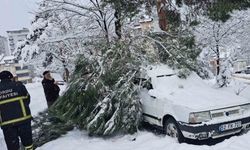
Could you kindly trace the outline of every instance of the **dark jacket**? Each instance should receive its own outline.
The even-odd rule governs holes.
[[[58,85],[54,84],[55,80],[53,79],[54,80],[49,80],[44,78],[42,81],[42,83],[44,90],[45,95],[47,102],[52,102],[56,101],[56,100],[59,96],[60,89]]]
[[[11,126],[23,123],[31,120],[32,117],[31,114],[29,106],[30,101],[30,97],[28,92],[25,86],[20,82],[16,82],[9,80],[2,80],[0,83],[0,124],[2,128],[6,126]]]

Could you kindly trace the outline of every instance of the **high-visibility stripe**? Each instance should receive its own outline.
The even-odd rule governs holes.
[[[0,105],[13,102],[18,101],[21,99],[26,99],[29,97],[27,96],[20,96],[22,97],[18,97],[9,99],[2,101],[0,101]]]
[[[0,105],[5,104],[11,103],[17,101],[19,101],[23,115],[24,116],[16,119],[14,119],[2,122],[0,122],[0,126],[6,125],[10,124],[15,123],[26,120],[31,118],[33,116],[29,115],[27,117],[27,113],[25,107],[24,102],[23,100],[28,98],[28,96],[22,96],[18,97],[5,100],[0,102]]]
[[[7,121],[1,123],[0,126],[2,126],[10,124],[15,123],[29,119],[33,116],[29,115],[28,116],[22,117],[20,118]]]
[[[20,101],[20,103],[22,110],[24,118],[26,116],[27,116],[26,110],[24,104],[23,99],[18,100]]]
[[[26,145],[25,150],[33,150],[33,145],[29,145],[31,146],[27,146]]]

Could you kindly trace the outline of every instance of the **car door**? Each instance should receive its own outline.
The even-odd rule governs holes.
[[[153,93],[154,90],[152,84],[150,83],[146,83],[146,87],[144,83],[143,87],[142,85],[143,89],[141,91],[142,106],[144,119],[145,121],[150,123],[153,124],[160,124],[161,121],[160,112],[162,112],[163,103],[162,102],[159,98],[158,100],[157,98]]]

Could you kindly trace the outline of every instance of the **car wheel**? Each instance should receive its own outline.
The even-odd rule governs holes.
[[[169,119],[165,121],[164,126],[164,131],[166,134],[167,135],[171,137],[176,139],[177,141],[181,143],[184,142],[184,138],[176,122],[173,118],[169,118]]]

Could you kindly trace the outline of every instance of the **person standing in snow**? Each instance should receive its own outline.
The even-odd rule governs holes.
[[[43,73],[44,79],[43,77],[42,83],[44,90],[45,95],[48,107],[48,108],[56,101],[59,96],[60,89],[58,85],[58,82],[55,81],[54,78],[51,77],[50,71],[46,71]]]
[[[21,142],[25,149],[26,150],[33,150],[32,132],[31,125],[31,118],[32,120],[31,112],[29,106],[30,100],[30,96],[26,88],[22,83],[23,82],[18,82],[14,81],[13,75],[8,71],[2,71],[0,74],[0,81],[1,79],[0,86],[0,125],[3,131],[4,137],[8,150],[19,150],[20,146],[19,141],[19,137],[21,140]]]

